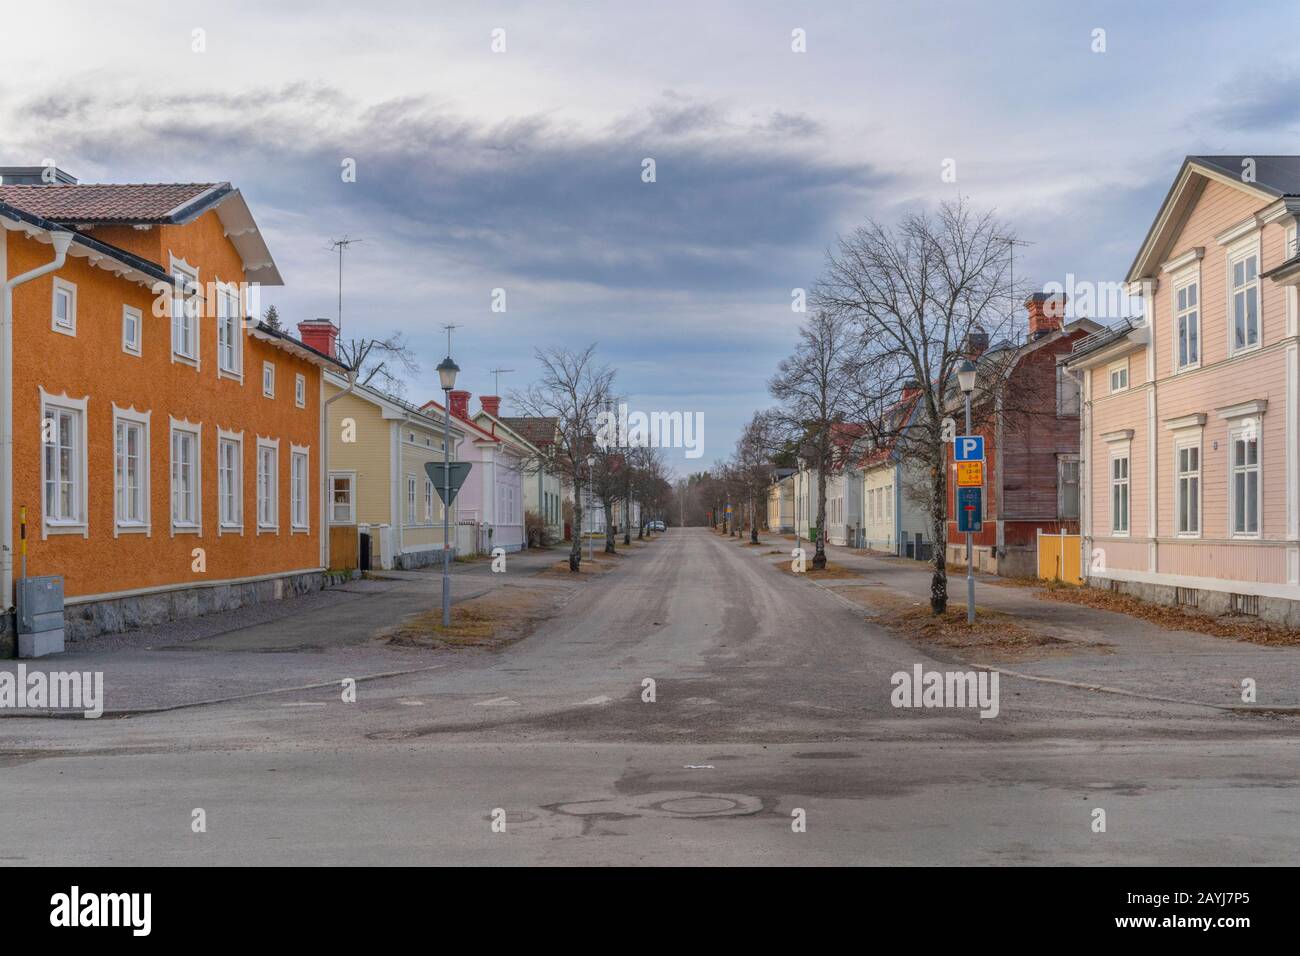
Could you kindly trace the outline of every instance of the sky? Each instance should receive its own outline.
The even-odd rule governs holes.
[[[744,421],[770,403],[766,383],[797,340],[791,290],[814,285],[836,237],[873,218],[885,224],[958,195],[997,214],[1018,237],[1016,277],[1036,287],[1121,281],[1185,154],[1291,153],[1300,127],[1300,68],[1293,40],[1300,16],[1295,0],[1244,4],[1095,2],[540,2],[94,2],[18,5],[0,15],[0,165],[37,165],[50,159],[83,182],[227,182],[242,189],[286,282],[261,293],[287,323],[337,315],[337,237],[361,238],[344,260],[343,337],[406,336],[422,367],[405,382],[407,399],[433,398],[448,322],[464,389],[491,394],[498,367],[505,401],[537,375],[536,348],[596,346],[632,409],[702,415],[703,456],[669,450],[667,462],[681,474],[729,457]],[[654,182],[644,182],[645,159],[654,160]]]

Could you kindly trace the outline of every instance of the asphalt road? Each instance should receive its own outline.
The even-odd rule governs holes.
[[[1299,755],[1296,717],[1252,717],[1003,677],[998,717],[983,720],[974,709],[897,709],[890,704],[894,671],[961,669],[887,633],[824,589],[774,568],[778,557],[699,530],[685,529],[631,555],[615,573],[585,583],[565,611],[526,640],[495,654],[429,656],[433,671],[359,684],[356,704],[329,688],[113,721],[6,719],[0,729],[0,862],[80,864],[736,864],[1295,863],[1300,857]],[[193,833],[194,810],[202,808],[207,832]],[[1094,832],[1097,810],[1105,811],[1106,832]]]

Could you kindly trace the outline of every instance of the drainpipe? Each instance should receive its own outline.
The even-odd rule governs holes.
[[[353,392],[358,374],[357,369],[347,369],[346,374],[348,387],[322,402],[320,433],[322,437],[321,461],[323,518],[321,540],[321,558],[323,571],[328,572],[330,556],[330,530],[332,511],[332,497],[330,493],[329,472],[329,460],[330,434],[328,422],[328,409],[332,403]],[[357,502],[358,488],[354,487],[350,490],[353,497],[354,519]],[[322,369],[322,380],[325,374]]]
[[[3,503],[3,527],[0,531],[0,603],[5,613],[13,606],[13,340],[13,289],[28,282],[55,271],[63,266],[74,234],[68,231],[54,231],[49,234],[56,255],[52,261],[4,282],[2,300],[0,304],[0,406],[0,499]],[[0,241],[7,242],[7,235],[0,231]]]
[[[1079,502],[1080,572],[1082,577],[1086,579],[1090,576],[1090,566],[1088,540],[1085,536],[1084,529],[1086,509],[1091,507],[1091,495],[1085,491],[1091,479],[1085,480],[1085,473],[1091,477],[1092,464],[1090,452],[1091,436],[1091,400],[1085,400],[1085,371],[1077,374],[1066,365],[1062,365],[1063,372],[1076,382],[1079,388],[1080,402],[1080,436],[1078,456],[1079,470]],[[1091,531],[1091,517],[1089,513],[1087,530]],[[1063,522],[1057,528],[1064,534]],[[1060,479],[1058,466],[1058,484]],[[1058,497],[1061,492],[1058,486]]]

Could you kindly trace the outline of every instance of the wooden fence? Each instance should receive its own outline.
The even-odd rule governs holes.
[[[1040,529],[1037,535],[1037,559],[1038,577],[1048,580],[1059,580],[1071,584],[1082,585],[1084,581],[1081,571],[1081,537],[1076,534],[1043,534]]]
[[[329,562],[331,570],[351,570],[359,567],[359,537],[357,525],[332,525],[329,530]]]

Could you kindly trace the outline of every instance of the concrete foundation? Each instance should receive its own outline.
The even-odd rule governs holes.
[[[299,595],[341,584],[360,576],[360,572],[308,572],[252,582],[188,588],[70,605],[64,609],[65,630],[68,641],[76,642],[101,634],[133,630],[181,619],[191,618]]]
[[[1176,587],[1168,585],[1126,581],[1118,581],[1093,575],[1086,580],[1088,586],[1101,588],[1132,596],[1147,602],[1168,606],[1178,606]],[[1300,601],[1269,597],[1258,597],[1258,619],[1285,627],[1300,628]],[[1207,589],[1196,589],[1196,606],[1182,605],[1185,611],[1218,617],[1233,614],[1232,592]]]

